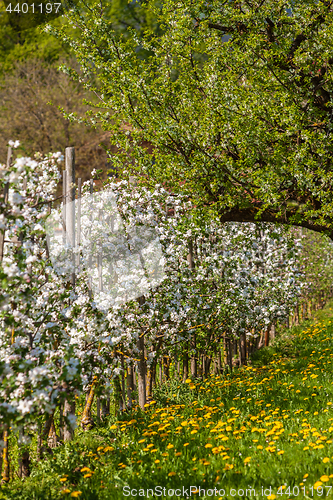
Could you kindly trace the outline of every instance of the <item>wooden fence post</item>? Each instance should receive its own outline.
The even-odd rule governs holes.
[[[81,207],[82,187],[82,180],[80,177],[78,180],[78,189],[77,210],[77,245],[78,249],[76,267],[77,265],[78,271],[79,273],[80,269],[80,254],[81,234]]]
[[[62,234],[63,238],[63,245],[67,244],[66,243],[66,213],[67,193],[66,195],[67,187],[67,174],[66,170],[63,170],[63,178],[62,195],[63,207],[62,220],[63,230]]]
[[[66,227],[67,241],[71,246],[74,251],[75,244],[75,147],[67,147],[65,151],[66,184],[66,193],[67,197],[66,208]],[[75,284],[75,255],[74,252],[72,258],[73,260],[74,270],[71,277],[71,283],[74,288]]]
[[[8,482],[10,478],[9,450],[9,442],[8,444],[9,432],[8,425],[4,427],[3,435],[4,447],[2,451],[1,469],[2,471],[2,482]],[[5,228],[3,232],[4,233],[0,233],[0,261],[2,263],[4,252]],[[12,149],[13,148],[9,147],[7,153],[7,170],[10,169],[12,157]],[[4,188],[4,203],[7,203],[8,200],[9,184],[7,181]]]
[[[72,261],[74,268],[70,281],[72,286],[75,287],[75,255],[73,251],[75,247],[75,147],[67,147],[65,150],[65,170],[63,173],[63,206],[64,208],[63,212],[64,228],[66,237],[62,239],[72,247]],[[64,404],[63,415],[65,417],[71,414],[75,415],[75,402],[70,403],[69,401],[65,400]],[[65,422],[63,433],[64,441],[68,441],[72,439],[74,435],[73,429]]]
[[[145,410],[146,398],[146,365],[144,343],[144,333],[140,333],[137,342],[137,347],[139,351],[138,372],[138,389],[139,405],[143,411]],[[143,305],[146,297],[142,296],[138,300],[140,305]]]

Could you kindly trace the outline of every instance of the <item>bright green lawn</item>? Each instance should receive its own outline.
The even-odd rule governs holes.
[[[181,385],[175,381],[161,388],[155,396],[157,403],[151,405],[146,413],[135,412],[123,414],[120,421],[111,420],[89,432],[78,431],[74,441],[56,449],[52,458],[39,464],[25,483],[15,482],[1,490],[0,498],[25,500],[40,499],[77,498],[89,500],[147,498],[147,488],[161,487],[161,496],[154,496],[148,492],[150,498],[186,498],[186,491],[191,498],[281,498],[286,500],[297,498],[333,498],[333,466],[333,352],[331,348],[333,337],[333,313],[328,307],[317,315],[317,320],[281,334],[272,347],[266,348],[257,353],[252,365],[235,371],[232,376],[220,376]],[[181,488],[173,497],[168,490]],[[201,494],[193,492],[201,486]]]

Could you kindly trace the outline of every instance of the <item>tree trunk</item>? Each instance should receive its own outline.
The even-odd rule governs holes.
[[[270,335],[270,327],[271,329],[270,325],[266,328],[265,335],[265,346],[268,346],[269,345]]]
[[[121,412],[126,409],[125,408],[125,402],[123,398],[123,393],[122,388],[121,379],[119,375],[114,376],[115,397],[115,415],[117,415],[119,409],[120,413]]]
[[[56,431],[54,423],[54,419],[52,417],[52,420],[48,436],[47,441],[49,448],[53,449],[54,448],[57,446],[59,439],[57,435],[56,436]]]
[[[194,351],[191,357],[191,374],[192,378],[197,378],[197,367],[196,340],[196,335],[194,334],[191,342],[191,346],[193,351]]]
[[[188,354],[186,351],[183,356],[183,384],[188,379],[189,371],[189,365],[188,367],[189,362],[188,358]]]
[[[68,425],[65,419],[64,426],[64,430],[63,434],[64,438],[64,442],[72,440],[74,436],[74,431],[70,425]],[[64,417],[71,415],[75,415],[75,404],[74,402],[70,403],[66,400],[65,399],[64,405],[64,409],[63,413]]]
[[[138,392],[139,404],[140,408],[144,411],[146,402],[146,363],[144,353],[144,336],[141,334],[138,339],[137,344],[139,352],[138,371]]]
[[[159,376],[160,386],[163,382],[163,375],[162,362],[162,358],[160,358],[159,367]]]
[[[128,403],[127,404],[128,408],[131,408],[133,403],[132,399],[133,399],[132,395],[134,390],[133,377],[133,369],[132,365],[128,365],[127,368],[127,379],[126,377],[127,385],[127,399]]]
[[[229,337],[226,344],[227,348],[228,363],[231,373],[233,369],[232,360],[232,345],[231,340]]]
[[[166,381],[170,380],[170,361],[168,357],[164,355],[163,360],[164,376]]]
[[[103,399],[102,404],[102,414],[104,420],[108,414],[109,416],[110,412],[110,398],[109,396],[105,399]]]
[[[95,375],[92,382],[88,395],[85,406],[82,416],[81,420],[81,424],[80,424],[82,428],[87,429],[90,427],[94,426],[94,424],[93,420],[91,416],[91,411],[93,403],[95,392],[95,387],[97,383],[97,376]]]
[[[2,472],[2,482],[9,482],[10,478],[10,474],[9,455],[9,442],[8,444],[9,433],[8,428],[6,428],[3,433],[4,449],[3,447],[2,456],[2,463],[3,467]]]
[[[101,402],[100,397],[97,397],[96,400],[96,406],[97,410],[96,413],[96,417],[97,425],[100,425],[101,419]]]

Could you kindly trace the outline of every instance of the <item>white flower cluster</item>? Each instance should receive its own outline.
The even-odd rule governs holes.
[[[44,227],[49,214],[48,207],[60,177],[58,163],[62,158],[61,153],[33,160],[18,158],[0,182],[10,182],[9,203],[1,205],[0,227],[11,242],[5,245],[1,271],[3,287],[0,314],[0,423],[34,425],[36,415],[52,413],[58,404],[84,391],[94,375],[98,376],[99,384],[106,392],[112,389],[110,382],[122,372],[124,363],[136,365],[138,357],[137,339],[144,333],[149,366],[162,355],[171,354],[176,350],[188,349],[194,332],[199,332],[197,348],[218,340],[225,330],[236,339],[240,334],[254,337],[271,323],[286,316],[300,294],[302,283],[298,262],[300,244],[292,234],[287,234],[281,229],[251,224],[226,224],[221,227],[217,219],[197,226],[190,217],[192,208],[185,197],[171,195],[158,185],[153,192],[126,182],[109,183],[107,189],[113,193],[113,200],[96,197],[94,211],[108,203],[117,207],[115,219],[91,226],[89,206],[82,207],[82,217],[86,219],[86,229],[93,232],[93,238],[83,233],[76,257],[80,256],[74,289],[68,282],[68,269],[53,266],[49,258]],[[107,292],[92,290],[92,282],[98,282],[100,275],[92,273],[92,266],[89,262],[89,246],[103,237],[101,252],[120,257],[113,260],[103,278]],[[131,244],[146,265],[130,267],[131,273],[122,278],[123,269],[119,263],[128,250],[126,235],[131,235]],[[162,251],[163,277],[156,275],[156,247],[147,248],[141,240],[157,234]],[[129,293],[135,283],[145,290],[144,300],[139,301]],[[114,291],[128,296],[126,300],[114,300],[111,306],[107,295]],[[107,227],[115,228],[122,223],[122,238],[113,239]],[[191,247],[194,264],[190,270],[188,257]],[[84,183],[83,192],[89,194],[89,183]],[[97,307],[97,302],[104,303],[104,307]],[[146,234],[140,231],[148,227]]]

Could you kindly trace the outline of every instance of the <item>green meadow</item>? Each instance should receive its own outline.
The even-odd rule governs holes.
[[[156,390],[153,401],[144,413],[136,408],[117,417],[110,416],[108,420],[88,431],[78,430],[74,440],[55,449],[52,456],[34,465],[31,476],[23,481],[16,479],[9,485],[1,486],[0,498],[21,500],[78,498],[88,500],[97,500],[135,498],[257,498],[280,499],[309,498],[333,498],[333,354],[332,350],[333,330],[333,316],[331,307],[317,313],[316,319],[289,330],[282,330],[272,345],[257,352],[249,365],[220,376],[212,376],[203,380],[187,380],[185,384],[173,379]],[[15,460],[14,444],[11,458]]]

